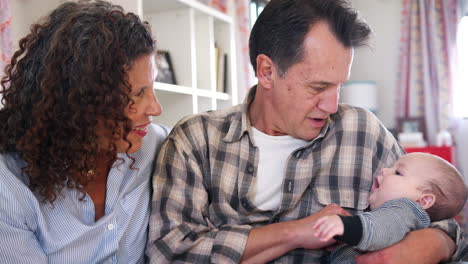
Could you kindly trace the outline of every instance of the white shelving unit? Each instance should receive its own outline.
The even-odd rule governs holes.
[[[196,0],[109,0],[114,3],[120,5],[128,12],[135,12],[151,24],[154,37],[157,41],[157,49],[169,51],[177,81],[177,85],[173,85],[155,82],[154,87],[158,98],[163,107],[163,114],[153,120],[157,123],[161,123],[172,127],[184,116],[210,110],[225,108],[238,103],[234,25],[232,17],[223,13]],[[27,33],[31,24],[39,17],[44,15],[66,0],[57,0],[31,1],[11,1],[13,17],[18,19],[14,20],[14,42]],[[215,43],[226,53],[228,58],[227,77],[227,92],[217,92]]]
[[[155,122],[164,124],[172,127],[183,117],[191,114],[228,107],[238,103],[235,47],[234,26],[233,19],[229,16],[195,0],[142,0],[142,17],[150,23],[158,50],[164,50],[169,52],[176,77],[177,85],[155,82],[154,87],[158,98],[163,107],[163,114],[159,117],[155,118]],[[217,92],[215,43],[227,56],[227,86],[226,92]]]

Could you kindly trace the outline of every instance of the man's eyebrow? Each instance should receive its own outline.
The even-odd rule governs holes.
[[[314,86],[312,85],[327,86],[335,85],[334,83],[323,81],[307,81],[307,83],[306,81],[307,85]]]

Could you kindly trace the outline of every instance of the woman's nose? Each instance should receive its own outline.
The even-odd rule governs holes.
[[[161,115],[163,109],[162,108],[161,104],[160,104],[158,99],[154,92],[154,90],[152,90],[152,92],[150,102],[148,106],[146,114],[152,116],[157,116]]]

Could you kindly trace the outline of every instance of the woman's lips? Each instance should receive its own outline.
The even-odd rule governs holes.
[[[134,130],[130,131],[142,137],[146,136],[147,132],[147,130]]]
[[[150,123],[143,125],[135,127],[131,132],[132,132],[142,137],[146,136],[146,135],[148,132],[147,125]]]

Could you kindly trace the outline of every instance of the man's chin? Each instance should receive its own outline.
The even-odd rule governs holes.
[[[316,133],[311,134],[313,133],[306,134],[302,136],[300,136],[300,139],[307,140],[305,141],[310,141],[316,138],[317,138],[320,133],[320,131]]]

